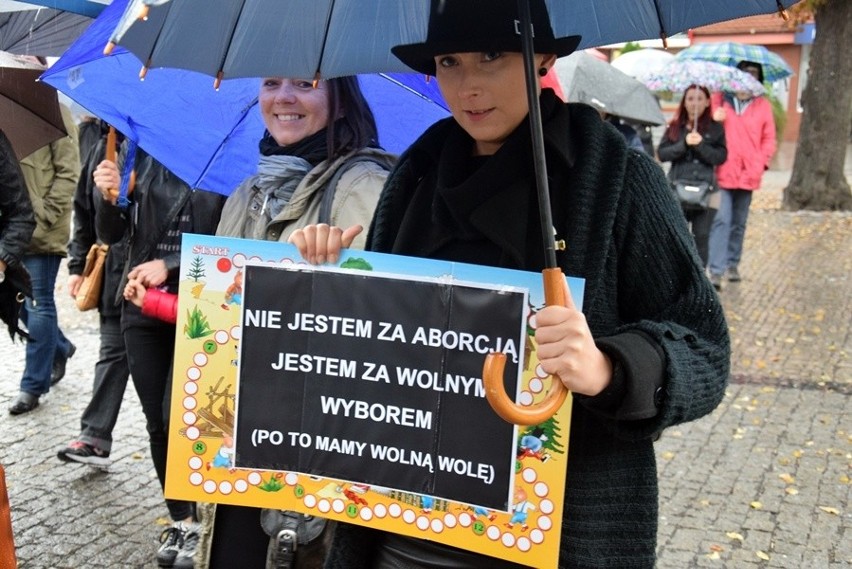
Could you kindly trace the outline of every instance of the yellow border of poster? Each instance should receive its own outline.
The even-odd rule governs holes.
[[[248,261],[301,264],[295,249],[288,244],[185,234],[183,244],[169,440],[166,492],[168,498],[299,511],[328,518],[436,541],[534,567],[553,567],[557,564],[564,495],[571,410],[571,397],[555,416],[539,426],[518,427],[513,506],[508,512],[489,510],[455,502],[335,480],[292,473],[233,468],[233,433],[241,311],[240,302],[242,269]],[[489,282],[529,287],[531,309],[528,315],[528,330],[533,331],[535,308],[544,305],[540,274],[454,264],[453,274],[468,281]],[[426,260],[355,251],[344,252],[339,264],[366,259],[385,273],[438,276]],[[526,405],[540,400],[547,392],[551,380],[539,368],[531,334],[527,341],[527,360],[518,401]],[[582,306],[582,279],[567,279],[577,306]],[[449,263],[442,263],[437,272],[444,274]]]

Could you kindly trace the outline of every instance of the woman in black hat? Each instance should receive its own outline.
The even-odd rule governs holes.
[[[557,260],[564,273],[586,279],[583,312],[573,307],[551,306],[537,313],[536,347],[544,370],[559,377],[574,395],[559,567],[654,567],[656,546],[658,490],[653,441],[666,427],[709,414],[723,397],[729,371],[730,345],[722,307],[704,272],[682,214],[661,169],[647,155],[627,149],[623,136],[587,105],[562,103],[550,89],[540,95],[554,230],[568,244]],[[412,69],[435,76],[453,115],[430,128],[403,155],[387,181],[369,231],[368,250],[533,271],[545,268],[535,181],[516,0],[434,0],[426,43],[394,47],[392,52]],[[428,541],[340,524],[326,568],[502,567],[501,561]],[[542,76],[561,57],[576,49],[579,37],[554,38],[543,0],[531,1],[536,66]],[[311,226],[290,237],[310,262],[332,261],[361,229]]]

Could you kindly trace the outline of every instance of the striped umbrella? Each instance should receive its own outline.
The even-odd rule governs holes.
[[[675,59],[659,70],[643,75],[639,79],[650,91],[661,92],[681,93],[694,84],[707,87],[711,91],[747,92],[754,96],[765,94],[765,89],[762,84],[749,74],[738,69],[709,61],[693,60],[679,60]]]
[[[683,50],[676,55],[676,60],[697,60],[710,61],[733,67],[742,61],[750,61],[760,64],[763,69],[764,80],[770,83],[794,74],[792,68],[777,54],[760,45],[745,44],[734,42],[720,42],[697,44]]]

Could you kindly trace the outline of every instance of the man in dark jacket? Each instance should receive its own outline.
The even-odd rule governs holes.
[[[100,341],[99,359],[95,365],[92,396],[81,418],[81,430],[78,437],[58,452],[58,459],[67,462],[71,461],[99,466],[108,466],[112,442],[112,432],[117,420],[129,376],[126,351],[120,325],[120,309],[115,300],[119,287],[126,258],[127,240],[123,239],[110,246],[107,256],[100,299],[98,306]],[[69,272],[68,289],[71,296],[75,298],[83,280],[82,276],[88,251],[93,244],[104,241],[98,237],[95,226],[95,200],[101,201],[101,196],[92,179],[92,172],[106,153],[106,134],[98,121],[87,123],[87,132],[95,131],[101,135],[89,148],[83,159],[83,166],[74,199],[74,234],[69,246],[68,268]],[[80,144],[83,151],[83,139],[81,135]]]
[[[38,406],[40,397],[48,392],[52,384],[63,375],[67,359],[73,355],[75,348],[59,328],[54,295],[55,281],[62,258],[66,255],[70,233],[71,207],[79,172],[79,153],[77,143],[76,126],[67,107],[60,106],[68,135],[54,141],[20,160],[21,167],[32,204],[37,225],[22,261],[32,277],[33,297],[25,302],[21,315],[28,328],[32,340],[26,345],[26,365],[20,381],[20,394],[10,407],[10,413],[16,415],[29,412]]]
[[[15,333],[20,331],[18,324],[19,309],[21,305],[18,301],[18,292],[13,285],[13,273],[27,273],[21,262],[24,252],[35,228],[35,223],[32,207],[14,151],[5,134],[0,129],[0,318],[7,326],[13,338]]]

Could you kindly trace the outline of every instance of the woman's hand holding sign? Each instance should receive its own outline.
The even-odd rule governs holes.
[[[310,264],[319,265],[327,262],[334,264],[339,260],[339,254],[341,249],[349,247],[353,241],[363,230],[362,225],[354,225],[344,230],[338,227],[325,224],[312,224],[293,232],[288,239],[289,243],[295,245],[304,259]]]

